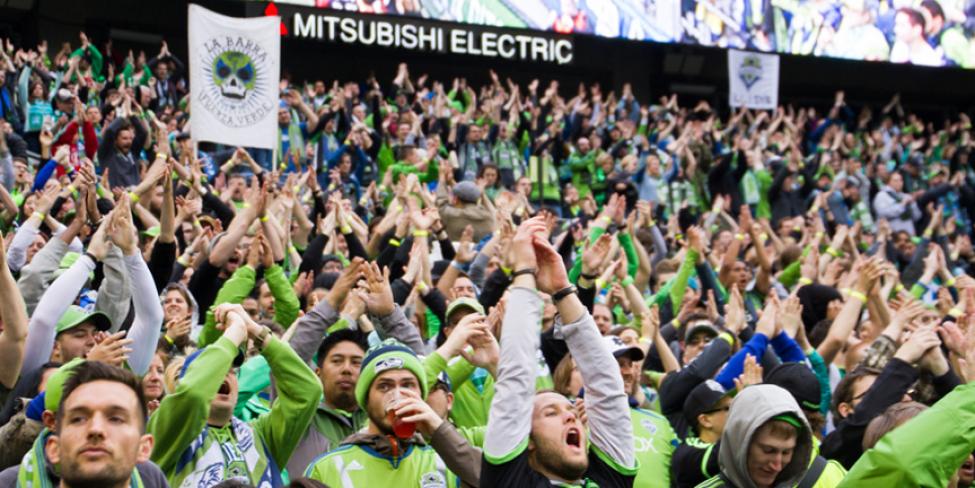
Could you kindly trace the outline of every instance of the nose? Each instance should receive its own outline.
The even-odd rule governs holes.
[[[103,438],[108,424],[108,422],[105,416],[101,414],[94,414],[88,423],[86,435],[89,439],[94,438]]]
[[[563,423],[566,424],[570,424],[575,422],[576,420],[576,416],[575,414],[572,410],[566,409],[563,415]]]

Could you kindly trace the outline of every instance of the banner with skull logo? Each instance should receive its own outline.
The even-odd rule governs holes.
[[[199,6],[190,4],[188,12],[191,98],[190,107],[192,137],[199,141],[207,141],[236,146],[272,149],[277,145],[277,113],[280,72],[280,17],[266,17],[242,19],[224,16]]]

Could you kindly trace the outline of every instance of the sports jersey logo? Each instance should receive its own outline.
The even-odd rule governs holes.
[[[402,369],[404,364],[403,359],[395,357],[390,357],[377,362],[374,368],[375,373],[377,374],[390,369]]]
[[[420,483],[421,488],[446,488],[447,484],[443,475],[439,472],[434,471],[426,473],[421,476]]]

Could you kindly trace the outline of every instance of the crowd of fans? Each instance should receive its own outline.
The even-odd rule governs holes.
[[[721,112],[703,102],[683,107],[674,95],[649,103],[637,100],[628,84],[607,93],[600,86],[518,85],[491,72],[491,83],[475,88],[462,78],[436,82],[401,65],[393,81],[282,83],[277,151],[222,147],[193,140],[184,65],[164,45],[155,57],[96,48],[82,33],[80,47],[0,46],[0,182],[0,401],[0,487],[224,486],[438,487],[463,486],[711,487],[972,486],[975,473],[975,252],[972,245],[975,190],[971,120],[964,114],[938,125],[904,111],[897,97],[884,107],[851,107],[839,91],[833,107]]]

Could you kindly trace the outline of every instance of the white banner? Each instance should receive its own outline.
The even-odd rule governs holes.
[[[277,114],[280,73],[280,17],[266,17],[242,19],[224,16],[191,3],[188,10],[191,96],[191,133],[194,140],[215,142],[229,145],[273,149],[277,144]]]
[[[729,88],[729,104],[733,107],[744,107],[763,110],[774,110],[778,104],[779,74],[779,56],[775,54],[762,54],[728,49]]]

